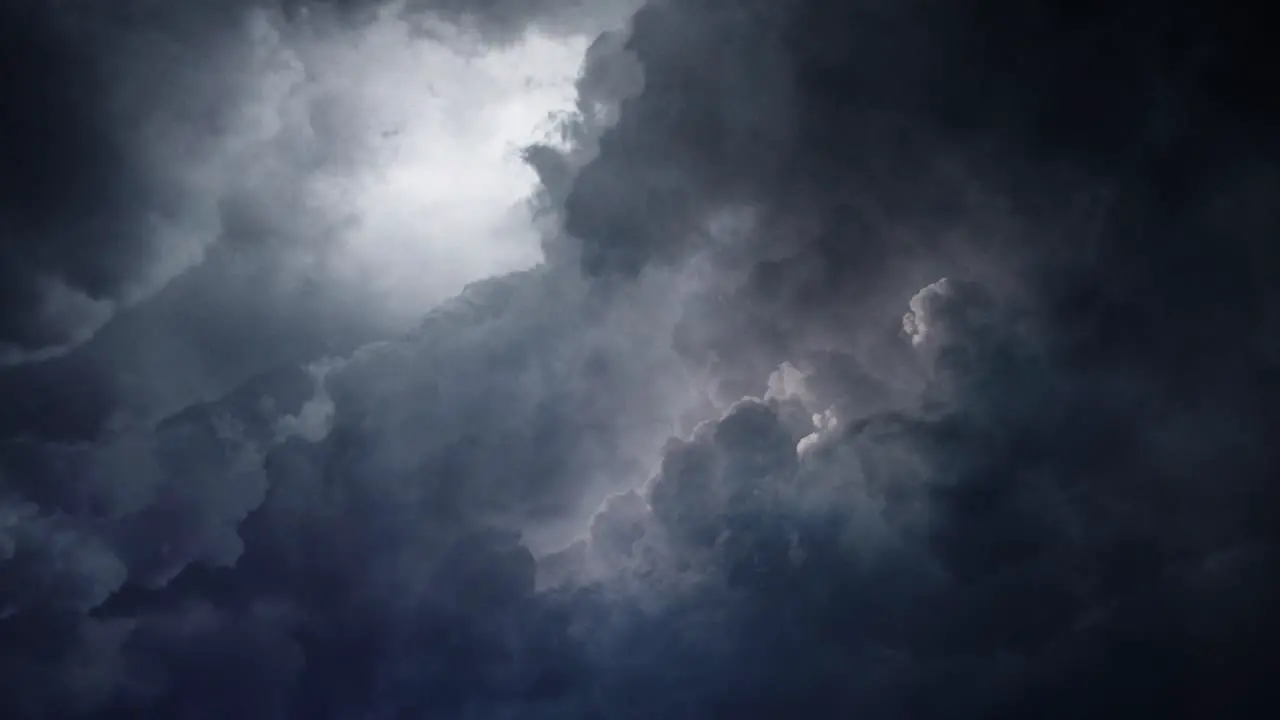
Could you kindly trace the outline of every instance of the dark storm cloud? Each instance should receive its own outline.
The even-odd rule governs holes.
[[[291,360],[218,400],[193,406],[154,426],[85,439],[7,439],[0,459],[0,715],[19,717],[847,717],[1270,717],[1279,703],[1269,676],[1277,645],[1275,433],[1274,177],[1268,94],[1249,83],[1270,52],[1244,10],[1134,3],[866,3],[661,0],[641,10],[629,40],[610,34],[592,46],[565,148],[530,148],[550,226],[563,218],[570,236],[548,238],[546,266],[480,283],[427,316],[419,331],[302,367]]]
[[[289,190],[315,164],[355,171],[365,150],[348,141],[342,101],[310,107],[310,134],[247,147],[264,161],[226,187],[205,187],[164,175],[200,167],[202,142],[245,141],[224,101],[257,78],[257,54],[332,30],[326,8],[313,5],[310,18],[252,24],[243,5],[81,6],[74,14],[51,5],[5,5],[15,40],[29,32],[47,64],[81,62],[62,73],[98,92],[96,96],[24,74],[30,45],[6,45],[6,81],[53,98],[14,117],[41,142],[6,132],[4,142],[49,182],[20,189],[39,202],[4,207],[27,234],[5,236],[6,293],[59,278],[58,293],[102,296],[93,320],[36,317],[51,296],[29,292],[3,308],[25,334],[5,334],[7,360],[32,358],[83,338],[123,305],[139,300],[68,355],[7,370],[0,429],[0,714],[14,718],[116,713],[189,717],[211,712],[257,718],[297,712],[314,718],[397,711],[453,692],[453,708],[468,705],[468,687],[513,693],[533,670],[504,660],[507,637],[488,626],[534,587],[533,559],[518,531],[534,525],[528,542],[561,544],[575,518],[619,485],[636,481],[670,428],[666,415],[686,392],[664,339],[674,321],[678,278],[657,279],[636,301],[599,314],[584,298],[589,290],[571,267],[500,279],[471,289],[402,341],[352,351],[373,337],[399,334],[368,309],[374,300],[349,288],[324,286],[294,260],[322,245],[344,220],[342,207],[312,208]],[[148,285],[148,267],[168,260],[175,247],[145,232],[104,234],[111,246],[71,224],[83,206],[128,228],[165,209],[149,194],[131,194],[123,204],[104,191],[152,171],[163,198],[177,197],[176,219],[190,220],[186,198],[216,219],[213,232],[192,239],[194,269],[174,266],[175,282]],[[195,405],[153,425],[147,415],[255,375],[219,402]],[[74,130],[96,154],[123,148],[100,167],[81,165],[88,155],[62,155],[59,134]],[[194,156],[148,166],[146,151],[174,151],[171,130]],[[494,29],[505,42],[531,14],[504,13]],[[444,20],[467,16],[488,33],[489,15],[452,4]],[[450,646],[477,650],[452,667],[437,652]],[[650,335],[651,352],[632,353],[625,344]],[[84,194],[59,194],[84,174]],[[339,357],[302,370],[298,358]],[[340,30],[373,20],[355,15]]]
[[[565,658],[563,630],[537,620],[546,610],[532,603],[536,560],[526,544],[559,547],[600,497],[639,481],[671,428],[670,415],[688,401],[689,387],[665,339],[676,321],[676,278],[654,276],[609,309],[583,302],[589,289],[571,264],[484,281],[428,315],[421,328],[402,340],[365,346],[348,357],[267,373],[215,403],[193,406],[148,431],[113,434],[94,443],[11,442],[0,449],[6,492],[3,545],[5,643],[0,662],[14,671],[5,683],[6,710],[17,717],[115,711],[190,717],[214,708],[253,717],[342,717],[369,712],[451,714],[471,705],[518,702]],[[87,662],[93,685],[66,695],[57,690],[81,682],[77,662]],[[628,344],[647,336],[651,347],[639,352]]]
[[[1149,445],[1151,429],[1117,413],[1107,399],[1079,388],[1012,327],[1009,308],[994,307],[975,290],[934,295],[921,319],[939,331],[924,398],[948,398],[907,410],[838,418],[808,442],[796,440],[815,429],[790,397],[743,401],[721,420],[668,447],[660,473],[640,497],[622,496],[600,511],[585,545],[568,552],[602,592],[563,596],[586,619],[580,633],[592,663],[599,712],[708,717],[842,716],[963,718],[980,717],[1265,716],[1277,700],[1266,679],[1279,629],[1270,610],[1277,588],[1274,529],[1250,519],[1259,507],[1275,507],[1275,489],[1260,468],[1242,468],[1235,454],[1265,455],[1262,437],[1194,440],[1229,476],[1176,477]]]
[[[644,65],[646,89],[602,142],[601,159],[586,168],[566,203],[567,230],[585,240],[585,263],[595,273],[625,273],[650,261],[675,262],[698,253],[746,254],[751,281],[713,325],[725,338],[707,337],[708,328],[691,328],[690,343],[773,347],[771,365],[786,359],[789,343],[828,343],[886,318],[863,316],[871,308],[899,307],[914,290],[943,275],[1006,282],[1036,264],[1045,275],[1113,267],[1110,287],[1134,287],[1124,273],[1174,275],[1174,267],[1154,268],[1144,258],[1207,245],[1176,239],[1188,233],[1232,235],[1245,223],[1252,238],[1264,235],[1273,220],[1218,217],[1209,228],[1202,216],[1234,182],[1256,187],[1274,172],[1275,140],[1264,119],[1275,103],[1256,83],[1269,47],[1244,11],[1137,3],[1105,8],[1052,2],[941,6],[929,3],[740,3],[674,2],[653,4],[638,14],[630,46]],[[706,224],[717,211],[744,205],[755,211],[757,230],[725,251],[707,241]],[[1259,242],[1231,239],[1205,266],[1271,266],[1273,255]],[[1226,292],[1260,293],[1267,283],[1243,277]],[[1190,249],[1178,251],[1185,269],[1197,266]],[[742,258],[720,261],[737,268]]]
[[[653,3],[637,15],[630,45],[644,68],[645,85],[567,196],[566,228],[584,240],[584,268],[602,276],[707,258],[721,281],[691,303],[677,337],[681,350],[742,393],[760,394],[768,368],[788,359],[809,373],[806,385],[836,411],[797,459],[789,454],[784,408],[748,403],[669,453],[649,493],[650,521],[606,508],[576,563],[633,568],[603,586],[669,605],[655,616],[621,622],[617,644],[598,651],[605,685],[648,688],[646,715],[947,717],[1247,715],[1275,702],[1262,671],[1274,654],[1277,625],[1256,599],[1275,596],[1274,482],[1272,371],[1280,328],[1238,312],[1272,304],[1274,215],[1262,211],[1276,178],[1273,98],[1256,72],[1271,51],[1245,12],[1198,5],[1022,3],[941,6],[928,3],[690,3]],[[752,218],[727,244],[710,231],[717,216],[746,207]],[[1220,603],[1253,609],[1221,625]],[[574,577],[572,557],[555,561],[556,578]],[[750,438],[731,442],[730,423]]]
[[[198,261],[219,233],[217,189],[202,185],[199,175],[209,149],[235,120],[234,98],[243,80],[242,67],[226,54],[234,51],[245,4],[80,3],[73,9],[57,3],[15,2],[4,4],[4,159],[3,255],[5,299],[2,342],[7,362],[57,351],[85,340],[124,305],[132,304]]]
[[[17,2],[4,4],[3,92],[6,98],[3,122],[4,192],[4,314],[2,340],[6,355],[62,346],[82,339],[113,312],[113,304],[130,292],[160,254],[148,224],[148,213],[161,217],[172,211],[157,178],[152,178],[116,126],[117,100],[110,92],[113,56],[102,47],[105,42],[91,19],[86,28],[48,3]]]

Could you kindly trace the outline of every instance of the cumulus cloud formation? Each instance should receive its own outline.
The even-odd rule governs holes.
[[[923,288],[912,297],[909,304],[910,310],[903,318],[903,330],[910,338],[912,345],[919,347],[934,341],[942,330],[937,326],[938,320],[936,316],[938,303],[945,301],[951,290],[949,281],[944,278]]]
[[[1275,392],[1276,102],[1257,74],[1276,52],[1249,8],[1208,3],[975,3],[665,0],[643,2],[192,2],[6,6],[3,127],[4,179],[0,339],[10,364],[0,382],[0,716],[18,718],[986,718],[1273,717],[1280,706],[1271,673],[1280,646]],[[21,70],[32,59],[49,67],[43,79]]]
[[[214,243],[275,244],[274,253],[288,253],[293,274],[335,276],[350,283],[381,284],[390,312],[416,314],[475,279],[536,263],[538,240],[517,206],[532,191],[533,175],[517,157],[551,115],[572,107],[572,81],[585,40],[530,34],[472,58],[484,42],[443,24],[432,40],[395,6],[365,3],[379,14],[349,28],[324,5],[288,16],[266,4],[213,13],[200,5],[164,9],[142,4],[131,13],[91,2],[75,15],[35,3],[16,3],[5,31],[13,34],[5,69],[11,168],[6,204],[6,287],[13,316],[3,339],[9,361],[53,354],[88,339],[120,307],[134,304],[197,263]],[[45,67],[50,77],[32,78],[31,67]],[[60,249],[88,247],[77,255]]]
[[[542,14],[513,15],[499,7],[467,10],[468,23],[458,26],[460,7],[387,3],[81,3],[74,12],[45,3],[6,3],[6,89],[6,157],[11,159],[4,211],[5,329],[0,336],[0,387],[13,399],[0,413],[2,432],[18,435],[38,425],[65,438],[93,435],[114,422],[150,422],[193,401],[216,396],[267,367],[337,352],[411,328],[424,311],[478,278],[532,266],[540,260],[542,238],[528,200],[538,188],[536,172],[521,160],[522,147],[545,136],[574,102],[573,82],[589,36],[556,27],[517,33],[516,20],[534,22]],[[65,418],[43,411],[47,394],[64,397]],[[81,378],[74,393],[56,378],[69,372]],[[579,15],[585,27],[607,15],[603,10]],[[47,67],[48,77],[31,75],[30,67]]]

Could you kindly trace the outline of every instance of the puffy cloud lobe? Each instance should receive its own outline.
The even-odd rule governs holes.
[[[919,347],[937,341],[937,334],[944,331],[937,327],[938,320],[936,316],[938,304],[951,292],[950,282],[945,278],[924,288],[911,298],[910,311],[903,317],[903,330],[910,338],[913,345]]]
[[[4,505],[3,533],[0,537],[0,567],[5,577],[4,585],[11,590],[6,593],[3,615],[10,616],[33,607],[84,612],[99,605],[123,585],[127,572],[122,562],[99,538],[85,533],[66,517],[41,516],[39,507],[29,503],[14,502]]]
[[[230,415],[194,410],[166,423],[150,436],[127,435],[92,445],[45,444],[19,441],[3,446],[4,490],[30,499],[6,503],[6,572],[15,574],[4,591],[12,610],[93,610],[128,582],[146,586],[163,586],[192,562],[233,566],[243,549],[236,526],[263,501],[267,481],[262,468],[261,444],[245,436],[245,430]]]

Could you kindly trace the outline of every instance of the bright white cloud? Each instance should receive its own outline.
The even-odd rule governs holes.
[[[913,346],[923,348],[941,341],[938,333],[945,332],[937,315],[939,305],[952,294],[951,282],[945,277],[919,290],[909,301],[909,311],[903,316],[903,331],[910,339]]]
[[[263,304],[303,286],[377,314],[369,323],[379,328],[404,327],[471,281],[532,266],[541,260],[541,238],[526,203],[537,187],[536,173],[521,160],[521,149],[553,132],[555,119],[575,109],[577,75],[593,35],[531,31],[503,45],[486,44],[462,29],[402,14],[393,3],[377,19],[356,25],[330,16],[255,11],[233,26],[217,29],[200,48],[185,46],[165,28],[139,28],[104,54],[119,70],[105,110],[142,186],[159,190],[139,200],[141,216],[123,245],[142,248],[124,286],[103,297],[92,297],[53,274],[42,278],[37,309],[52,329],[48,346],[38,351],[0,343],[0,365],[58,354],[92,337],[118,310],[139,303],[203,261],[216,241],[249,247],[267,243],[282,265],[272,283],[262,283]]]
[[[552,114],[569,110],[574,102],[573,79],[585,48],[582,44],[533,36],[514,46],[476,58],[467,58],[441,44],[423,41],[387,44],[391,72],[382,73],[369,91],[368,112],[394,128],[387,130],[385,165],[374,169],[356,195],[360,224],[351,237],[351,251],[359,266],[386,284],[394,300],[418,307],[455,292],[470,280],[531,266],[541,259],[540,244],[525,201],[535,189],[537,178],[519,157],[520,149],[536,140]]]
[[[382,19],[359,30],[284,38],[267,22],[258,26],[262,63],[276,70],[260,80],[256,101],[247,106],[245,118],[271,138],[269,155],[296,162],[291,149],[306,144],[320,146],[324,161],[304,179],[300,206],[336,227],[339,252],[330,258],[322,272],[380,293],[388,311],[411,319],[473,280],[532,266],[541,260],[540,240],[526,202],[536,189],[537,176],[520,158],[521,149],[551,131],[555,117],[574,109],[575,81],[588,41],[532,33],[507,46],[480,50],[448,28],[428,34],[391,13]],[[241,156],[257,173],[270,172],[270,158]]]

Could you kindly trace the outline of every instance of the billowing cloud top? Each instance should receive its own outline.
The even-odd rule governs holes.
[[[1280,594],[1275,379],[1280,350],[1276,289],[1277,97],[1259,74],[1277,58],[1264,24],[1238,3],[657,0],[646,2],[244,2],[5,4],[3,174],[0,411],[0,716],[18,718],[1235,718],[1276,716]]]

